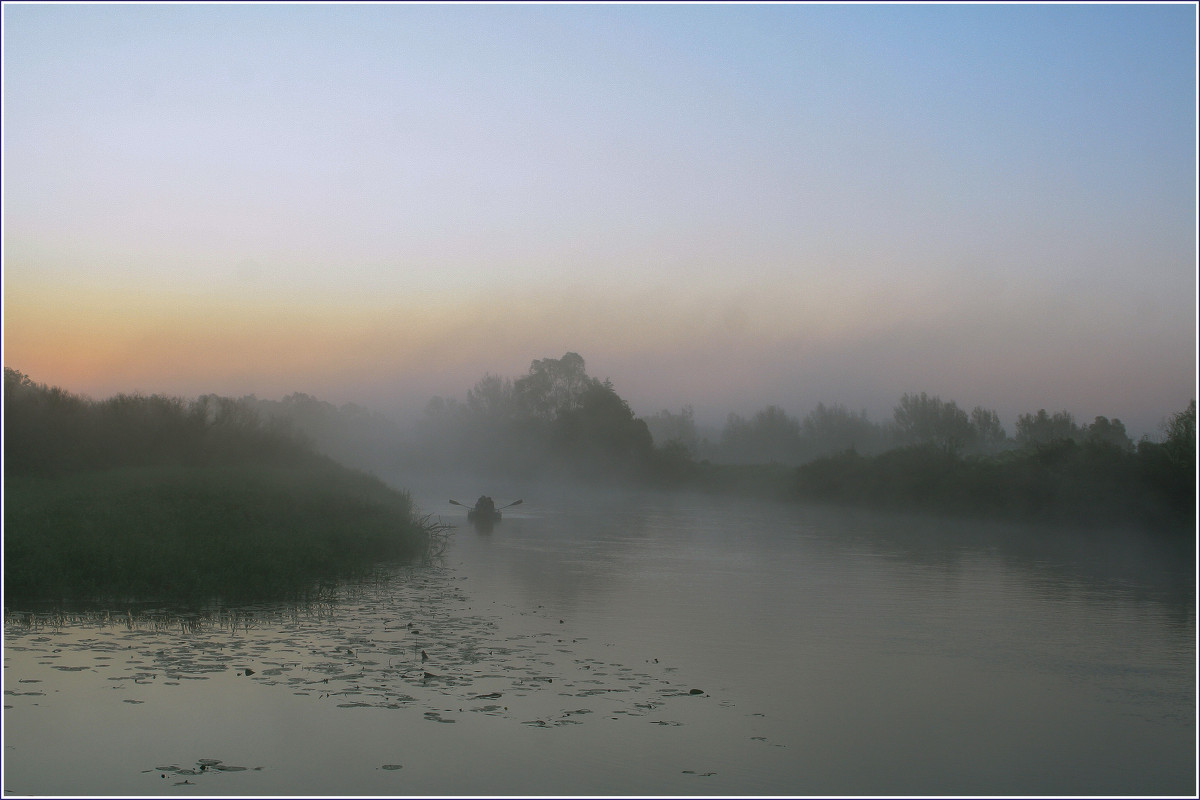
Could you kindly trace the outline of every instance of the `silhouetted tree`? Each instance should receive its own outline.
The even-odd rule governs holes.
[[[1196,458],[1197,432],[1196,427],[1197,405],[1194,398],[1185,411],[1174,413],[1165,426],[1165,437],[1163,445],[1172,461],[1180,465],[1191,465],[1194,473]]]
[[[1097,416],[1091,424],[1086,427],[1083,432],[1085,441],[1093,444],[1110,445],[1124,451],[1132,451],[1133,447],[1132,441],[1127,434],[1125,427],[1121,421],[1115,418],[1111,420],[1103,416]]]
[[[951,450],[961,450],[974,445],[976,433],[967,414],[952,401],[946,403],[936,396],[930,397],[924,391],[918,395],[904,394],[894,410],[893,419],[896,429],[903,443],[927,443]]]
[[[513,382],[488,373],[467,393],[467,409],[474,418],[494,424],[507,423],[514,419],[516,412],[515,392]]]
[[[877,451],[883,446],[883,434],[879,426],[869,421],[865,411],[855,413],[838,404],[826,407],[823,403],[818,403],[817,407],[807,415],[800,424],[801,446],[807,459],[851,450],[864,453]]]
[[[555,422],[551,436],[556,449],[586,472],[638,470],[648,465],[653,449],[653,440],[644,421],[636,418],[629,406],[613,389],[610,382],[591,381],[586,390],[582,392],[574,408],[562,412]]]
[[[778,406],[770,405],[758,412],[748,421],[736,414],[730,414],[721,435],[720,452],[731,461],[746,463],[797,463],[800,459],[800,423]]]
[[[57,475],[76,471],[132,467],[212,464],[302,462],[316,457],[307,443],[286,420],[263,419],[246,401],[206,395],[190,403],[178,398],[121,394],[100,402],[35,383],[16,370],[5,369],[4,446],[6,471]]]
[[[1007,434],[1000,421],[999,416],[995,411],[976,406],[971,412],[970,423],[973,430],[974,443],[977,448],[984,452],[994,452],[1004,447],[1009,442]]]
[[[526,414],[542,419],[553,420],[560,414],[577,408],[584,393],[595,381],[586,375],[584,359],[576,353],[568,352],[560,359],[543,359],[533,361],[528,374],[516,380],[513,385],[515,397]]]
[[[1072,415],[1066,411],[1058,412],[1051,416],[1042,408],[1035,414],[1023,414],[1018,416],[1015,439],[1020,446],[1044,445],[1063,440],[1078,440],[1081,430],[1075,423]]]

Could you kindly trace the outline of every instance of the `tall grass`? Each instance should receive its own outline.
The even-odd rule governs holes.
[[[100,404],[36,384],[6,369],[5,396],[4,555],[5,600],[74,601],[294,597],[305,593],[320,581],[365,574],[381,562],[418,559],[426,554],[437,528],[418,517],[408,494],[317,454],[288,432],[270,428],[233,401],[210,397],[191,404],[164,398],[118,397]]]

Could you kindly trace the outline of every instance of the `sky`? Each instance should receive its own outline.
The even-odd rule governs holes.
[[[1121,418],[1136,437],[1196,397],[1197,181],[1195,5],[673,5],[3,4],[3,222],[4,364],[42,382],[99,398],[122,392],[279,397],[297,391],[395,413],[417,413],[434,394],[460,398],[486,373],[518,378],[534,360],[576,352],[642,416],[691,405],[702,424],[776,405],[800,418],[819,403],[839,403],[881,422],[905,392],[995,409],[1011,434],[1017,415],[1042,409]]]

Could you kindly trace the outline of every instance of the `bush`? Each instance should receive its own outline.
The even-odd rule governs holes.
[[[325,468],[204,467],[146,468],[81,472],[66,478],[22,477],[5,480],[4,559],[6,597],[36,600],[231,598],[263,598],[303,594],[318,580],[359,575],[381,562],[418,558],[428,546],[429,532],[415,517],[410,498],[374,479],[330,464]]]
[[[1143,444],[1136,453],[1114,443],[1092,440],[1080,444],[1069,438],[990,456],[963,457],[949,449],[927,444],[898,448],[873,457],[863,457],[851,451],[811,462],[796,469],[795,496],[805,499],[891,508],[1027,519],[1048,519],[1064,523],[1130,523],[1150,528],[1191,531],[1195,523],[1195,497],[1194,468],[1171,457],[1165,445]]]
[[[121,395],[99,403],[34,383],[21,373],[5,369],[4,571],[6,599],[54,600],[273,597],[303,593],[316,581],[360,574],[384,560],[414,559],[425,553],[436,528],[416,516],[409,496],[319,455],[284,427],[264,422],[245,403],[209,396],[189,404],[175,398]]]

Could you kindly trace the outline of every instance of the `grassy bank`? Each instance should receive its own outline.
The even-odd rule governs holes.
[[[316,453],[292,433],[269,426],[236,402],[210,397],[192,403],[160,397],[121,396],[100,403],[36,384],[16,371],[5,372],[4,569],[6,605],[16,601],[132,601],[279,598],[302,595],[322,581],[365,574],[383,562],[418,559],[427,553],[436,529],[417,516],[408,495]]]
[[[303,467],[206,467],[142,468],[82,472],[60,477],[19,477],[6,479],[4,519],[5,599],[50,600],[232,598],[286,597],[302,594],[320,580],[360,574],[382,561],[414,559],[426,552],[430,532],[415,517],[409,497],[369,477],[331,465],[317,469],[310,464]]]

